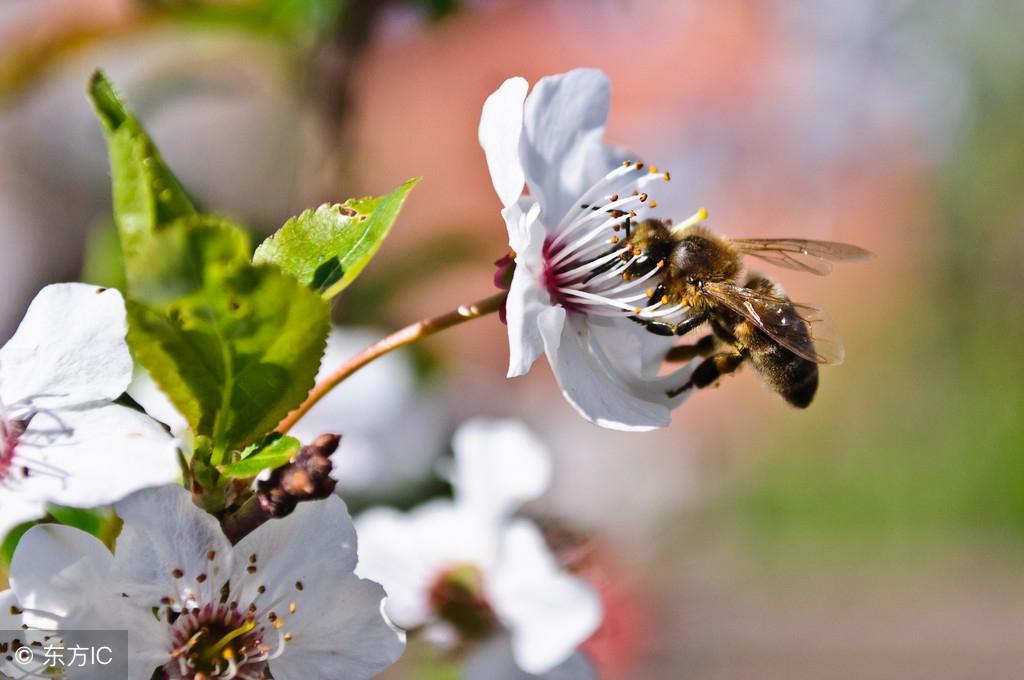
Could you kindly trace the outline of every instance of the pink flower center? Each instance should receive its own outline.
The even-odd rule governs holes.
[[[162,667],[168,680],[261,680],[266,677],[268,662],[281,655],[294,638],[289,626],[290,618],[297,613],[304,586],[301,580],[295,582],[294,589],[279,593],[273,601],[267,602],[268,590],[262,580],[261,563],[256,552],[249,557],[242,574],[237,574],[215,594],[211,589],[211,574],[217,574],[216,551],[207,552],[207,571],[191,574],[180,568],[171,570],[175,592],[162,598],[156,610],[158,617],[170,624],[170,660]],[[243,583],[256,584],[251,601],[246,604],[233,597],[232,586],[241,587]]]
[[[452,625],[466,641],[483,639],[491,634],[497,626],[497,619],[485,597],[483,575],[475,565],[463,565],[447,569],[437,578],[429,591],[430,605],[436,616]]]
[[[25,423],[6,419],[0,410],[0,483],[7,479],[15,465],[15,457],[16,449],[19,439],[25,428]]]
[[[633,226],[650,217],[657,204],[648,191],[650,184],[670,181],[670,175],[654,167],[646,168],[643,163],[628,161],[611,171],[580,197],[545,241],[542,252],[543,264],[542,281],[553,302],[573,312],[596,316],[617,317],[632,315],[647,318],[662,318],[681,315],[686,311],[682,305],[670,305],[653,295],[663,263],[647,262],[648,255],[631,246],[629,240]]]

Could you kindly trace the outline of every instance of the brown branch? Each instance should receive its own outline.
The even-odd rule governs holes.
[[[376,359],[398,348],[411,344],[445,329],[498,311],[505,299],[507,293],[503,292],[470,304],[462,305],[456,309],[441,315],[416,322],[380,340],[366,348],[343,364],[332,374],[315,386],[302,404],[279,423],[276,430],[281,433],[285,433],[321,399],[335,387],[364,366]]]

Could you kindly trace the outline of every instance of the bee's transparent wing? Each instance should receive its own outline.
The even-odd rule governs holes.
[[[702,290],[705,295],[749,321],[779,344],[805,359],[820,364],[840,364],[844,358],[844,349],[837,331],[824,311],[810,305],[792,302],[786,299],[727,284],[706,284]]]
[[[832,262],[861,260],[872,256],[869,251],[853,245],[835,242],[798,239],[736,239],[731,242],[741,254],[752,256],[782,267],[819,275],[828,275],[832,270]]]

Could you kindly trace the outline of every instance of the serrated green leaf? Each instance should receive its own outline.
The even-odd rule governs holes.
[[[275,264],[284,271],[329,299],[341,292],[356,278],[374,255],[387,235],[410,191],[419,182],[418,177],[405,183],[387,195],[377,198],[350,199],[343,204],[325,204],[314,210],[308,210],[290,220],[278,231],[259,246],[254,256],[254,262]]]
[[[130,283],[138,269],[134,259],[151,235],[174,220],[196,212],[193,203],[180,183],[167,166],[154,143],[137,119],[129,112],[112,85],[101,71],[96,71],[90,80],[88,92],[106,136],[110,160],[113,189],[114,215],[120,237]]]
[[[222,466],[218,468],[222,475],[233,478],[245,478],[254,477],[266,469],[274,469],[289,462],[301,449],[300,441],[291,437],[284,436],[274,439],[262,447],[237,462]]]
[[[198,216],[176,220],[153,236],[137,259],[147,277],[140,279],[128,298],[129,342],[136,357],[188,421],[195,434],[211,437],[216,465],[227,451],[241,448],[273,429],[279,420],[302,401],[314,383],[329,327],[329,306],[320,297],[274,267],[249,264],[245,235],[222,220]]]

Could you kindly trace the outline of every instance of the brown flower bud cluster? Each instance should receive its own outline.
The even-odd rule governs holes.
[[[258,482],[257,493],[261,509],[271,517],[284,517],[291,513],[299,502],[326,498],[334,492],[336,481],[331,478],[332,465],[330,457],[337,449],[341,438],[340,434],[323,434],[300,451],[289,463],[274,470],[266,480]]]

